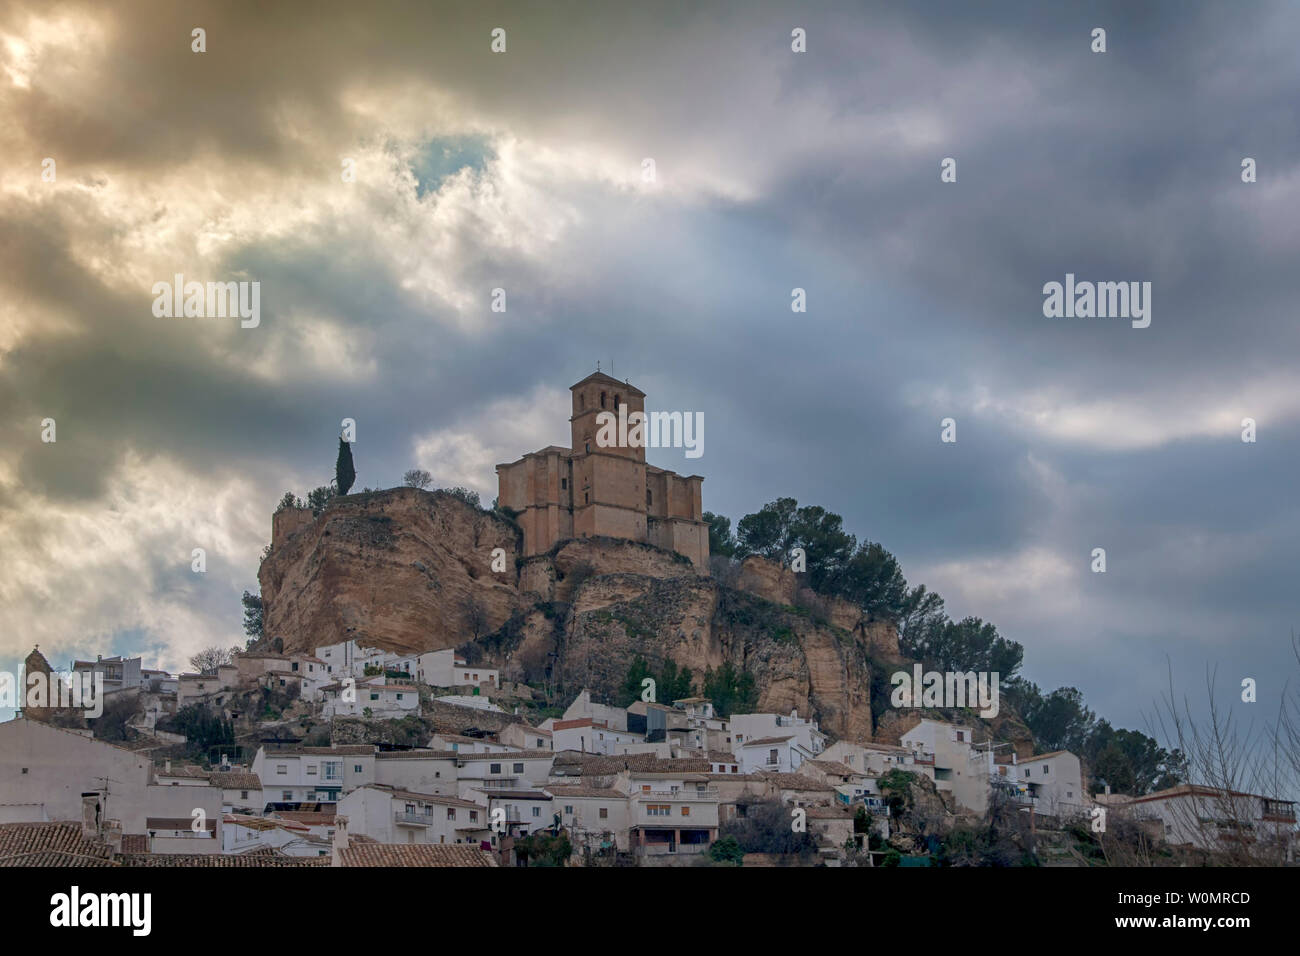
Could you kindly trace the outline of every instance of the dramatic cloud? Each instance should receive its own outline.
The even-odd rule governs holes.
[[[492,500],[495,464],[567,437],[568,386],[604,361],[648,393],[650,405],[705,413],[704,506],[736,518],[783,494],[842,512],[850,529],[895,551],[910,580],[940,590],[954,615],[980,615],[1026,646],[1026,674],[1043,685],[1075,684],[1112,722],[1134,725],[1160,690],[1168,657],[1187,686],[1210,664],[1264,682],[1288,662],[1300,509],[1292,490],[1300,436],[1294,267],[1300,251],[1300,134],[1293,121],[1300,15],[1292,5],[1100,4],[1084,12],[1042,4],[717,5],[179,4],[11,3],[0,11],[0,475],[0,664],[9,667],[38,640],[53,660],[126,650],[176,669],[199,647],[240,641],[239,592],[252,588],[276,499],[329,481],[340,419],[357,420],[357,486],[391,487],[414,465]],[[1152,282],[1152,323],[1043,317],[1043,285],[1070,274],[1086,280]],[[152,287],[180,273],[189,281],[259,281],[262,321],[154,317]],[[1108,28],[1108,53],[1088,49],[1095,25]],[[489,51],[489,30],[507,29],[507,53]],[[794,26],[808,30],[808,53],[789,51]],[[957,444],[938,441],[944,417],[957,419]],[[1107,549],[1107,574],[1088,570],[1094,547]],[[792,288],[806,289],[808,313],[790,312]],[[1259,182],[1241,182],[1242,158],[1257,160]],[[957,183],[939,181],[944,157],[957,159]],[[1259,442],[1241,443],[1242,419],[1256,419]],[[681,470],[681,452],[662,450],[654,463]],[[208,553],[206,575],[189,570],[194,547]],[[40,441],[44,418],[57,420],[57,443]],[[193,28],[206,30],[207,53],[191,52]]]

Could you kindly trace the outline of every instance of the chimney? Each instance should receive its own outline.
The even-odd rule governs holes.
[[[89,839],[97,839],[99,835],[99,815],[100,811],[99,792],[82,792],[82,837]]]
[[[332,866],[342,866],[341,852],[349,848],[348,827],[348,817],[340,815],[335,816],[335,831],[332,849]]]
[[[111,820],[105,824],[103,837],[108,845],[112,854],[117,855],[122,852],[122,825],[120,820]]]

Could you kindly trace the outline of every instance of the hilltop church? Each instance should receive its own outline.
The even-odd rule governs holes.
[[[571,447],[549,446],[510,463],[497,465],[500,505],[519,512],[518,521],[524,532],[524,556],[544,553],[560,540],[603,535],[648,543],[687,556],[700,571],[708,569],[709,547],[708,527],[702,517],[701,494],[702,476],[683,476],[645,463],[645,447],[600,447],[595,439],[598,429],[595,417],[602,411],[616,412],[625,403],[629,413],[645,411],[643,391],[598,371],[572,386]]]

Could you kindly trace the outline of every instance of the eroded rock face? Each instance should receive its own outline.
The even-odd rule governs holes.
[[[536,680],[548,659],[556,661],[550,678],[573,693],[586,686],[597,699],[611,699],[618,693],[632,660],[641,655],[656,672],[667,658],[691,670],[699,690],[706,671],[727,663],[754,674],[759,693],[758,710],[785,714],[794,711],[817,718],[824,730],[836,736],[867,737],[871,731],[869,666],[864,652],[849,635],[751,595],[721,587],[711,578],[692,574],[668,579],[623,572],[589,578],[582,583],[561,627],[542,625],[533,614],[524,628],[525,636],[504,658],[506,678]]]
[[[265,609],[264,629],[268,636],[283,638],[285,652],[306,651],[352,638],[364,644],[404,653],[455,647],[469,638],[466,605],[471,598],[482,610],[481,633],[498,629],[518,608],[515,559],[521,552],[521,536],[511,523],[444,493],[405,488],[335,499],[316,520],[303,524],[276,543],[258,572]],[[506,572],[497,574],[490,569],[495,547],[506,551]]]
[[[777,604],[793,605],[799,586],[797,575],[781,565],[758,555],[752,555],[741,561],[740,576],[737,585],[739,589]]]
[[[692,670],[699,691],[705,672],[728,662],[755,675],[761,711],[810,715],[835,737],[869,739],[873,733],[870,702],[871,658],[886,660],[897,656],[897,635],[892,626],[867,620],[843,603],[821,599],[817,614],[797,607],[798,576],[760,557],[745,560],[738,589],[726,588],[675,554],[636,542],[599,538],[565,541],[551,553],[520,561],[522,538],[514,524],[443,493],[404,488],[335,499],[315,520],[301,513],[278,515],[273,550],[260,569],[266,635],[282,638],[285,651],[302,651],[352,638],[366,645],[406,653],[458,646],[503,670],[503,679],[523,681],[571,695],[586,686],[599,699],[613,698],[638,654],[658,670],[666,658]],[[478,640],[474,642],[465,609],[470,601],[482,609]],[[499,547],[506,553],[505,572],[492,572],[492,550]]]

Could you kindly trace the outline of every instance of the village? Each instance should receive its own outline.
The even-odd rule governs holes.
[[[530,690],[503,683],[498,669],[471,664],[451,648],[404,656],[347,641],[296,654],[248,650],[207,673],[172,676],[125,657],[73,662],[72,672],[103,679],[106,712],[131,701],[131,743],[103,741],[50,708],[28,708],[0,730],[0,866],[421,866],[928,865],[935,838],[908,840],[909,813],[926,811],[960,821],[1007,811],[1033,828],[1102,827],[1126,819],[1156,840],[1195,846],[1207,838],[1195,821],[1220,795],[1187,785],[1137,798],[1085,793],[1080,758],[1064,750],[1022,758],[1008,743],[977,742],[971,726],[920,715],[898,745],[831,739],[808,714],[719,713],[701,696],[657,702],[649,679],[642,699],[623,707],[597,701],[583,689],[561,713],[530,724],[517,713]],[[259,721],[256,740],[215,745],[197,761],[165,756],[187,743],[182,735],[162,729],[178,711],[206,712],[228,722],[269,693],[290,704],[277,720]],[[1293,840],[1294,804],[1239,793],[1241,810],[1274,839]],[[1043,845],[1037,862],[1072,866]],[[289,728],[310,726],[326,736],[294,737]],[[29,674],[44,669],[38,650],[27,659]]]

